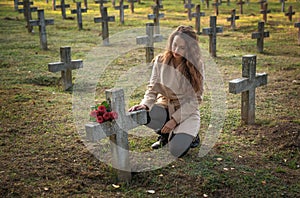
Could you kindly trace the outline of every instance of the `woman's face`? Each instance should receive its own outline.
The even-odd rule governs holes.
[[[185,55],[186,45],[185,47],[185,42],[180,36],[176,35],[174,38],[173,42],[172,43],[172,52],[175,59],[179,59],[180,57],[180,59]]]

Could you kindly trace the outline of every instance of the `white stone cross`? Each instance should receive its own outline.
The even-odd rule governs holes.
[[[85,125],[87,139],[93,142],[100,140],[109,136],[110,140],[110,146],[112,154],[112,158],[113,168],[117,169],[118,175],[118,179],[121,181],[125,181],[127,182],[131,180],[131,174],[129,154],[128,131],[139,126],[147,123],[147,115],[146,110],[135,111],[128,113],[125,110],[125,106],[124,93],[123,89],[111,89],[106,91],[106,100],[109,104],[112,110],[118,113],[118,118],[110,122],[105,122],[100,124],[95,122],[92,122]]]
[[[72,70],[82,68],[83,66],[83,61],[81,60],[71,60],[71,48],[69,47],[61,47],[60,50],[60,54],[61,62],[57,62],[51,63],[48,64],[48,70],[51,72],[57,72],[61,71],[61,75],[63,83],[63,86],[64,90],[67,90],[72,87]]]
[[[196,7],[196,12],[194,13],[192,13],[192,17],[195,17],[196,21],[195,19],[195,28],[197,32],[197,34],[201,34],[200,28],[201,20],[201,16],[205,16],[205,13],[200,11],[201,8],[199,3]]]
[[[255,91],[256,87],[262,86],[267,84],[267,74],[265,73],[260,73],[256,74],[256,55],[246,55],[242,57],[242,78],[236,79],[229,82],[229,92],[235,94],[242,93],[241,102],[241,113],[242,121],[246,124],[254,124],[255,122]]]

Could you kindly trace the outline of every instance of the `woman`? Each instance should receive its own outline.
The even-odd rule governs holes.
[[[160,134],[159,141],[153,144],[152,148],[156,149],[169,143],[169,149],[172,155],[176,157],[181,157],[186,154],[190,147],[195,147],[199,142],[199,138],[198,134],[200,126],[200,119],[199,104],[202,100],[204,78],[203,69],[197,35],[190,26],[179,26],[169,37],[166,51],[162,55],[158,55],[154,60],[152,73],[148,87],[145,93],[144,98],[141,103],[130,108],[129,111],[134,111],[144,109],[149,110],[149,116],[151,121],[156,119],[162,115],[156,115],[157,110],[152,110],[158,107],[165,107],[168,117],[165,123],[163,119],[163,127],[156,132]]]

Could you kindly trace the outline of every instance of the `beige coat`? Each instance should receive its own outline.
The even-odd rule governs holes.
[[[150,110],[154,104],[160,104],[168,108],[170,118],[173,118],[178,124],[172,133],[185,133],[194,136],[194,137],[198,134],[200,126],[200,118],[199,105],[202,100],[202,93],[195,93],[190,83],[186,79],[173,65],[172,60],[168,65],[164,64],[158,62],[158,58],[156,58],[153,67],[152,73],[148,87],[147,91],[145,93],[144,98],[141,103],[142,104],[146,105]]]

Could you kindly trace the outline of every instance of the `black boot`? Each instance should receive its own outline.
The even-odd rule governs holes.
[[[158,141],[152,144],[151,147],[153,149],[157,149],[161,148],[167,144],[168,143],[168,139],[169,135],[168,133],[166,134],[162,134],[158,137]]]
[[[193,140],[190,146],[190,148],[197,148],[195,147],[199,146],[200,142],[200,139],[198,133],[197,135]]]

